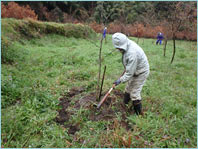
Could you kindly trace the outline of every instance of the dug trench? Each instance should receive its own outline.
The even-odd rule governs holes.
[[[69,121],[74,112],[71,111],[79,110],[81,108],[89,110],[88,120],[93,121],[110,121],[114,122],[117,117],[118,114],[120,114],[121,119],[119,122],[120,125],[127,130],[133,129],[132,128],[127,120],[127,114],[133,114],[135,113],[131,110],[130,110],[123,104],[122,100],[124,95],[123,95],[122,91],[114,89],[111,94],[106,100],[103,104],[100,109],[98,109],[93,105],[98,103],[98,101],[96,101],[96,93],[91,93],[87,95],[86,94],[79,99],[75,99],[75,95],[76,96],[86,91],[85,90],[85,89],[81,87],[73,87],[72,89],[60,98],[59,99],[59,105],[60,109],[58,110],[58,114],[55,120],[57,123],[68,129],[68,133],[72,135],[73,135],[78,131],[80,130],[79,124],[76,124],[76,125]],[[73,99],[74,100],[77,100],[73,103],[75,104],[71,104]],[[68,109],[76,109],[74,110],[70,110]],[[111,125],[107,127],[111,128]],[[104,94],[102,94],[103,98]]]

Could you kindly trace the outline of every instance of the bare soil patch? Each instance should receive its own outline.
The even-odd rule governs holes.
[[[92,121],[102,121],[100,120],[108,121],[112,121],[117,118],[118,113],[121,114],[121,120],[120,122],[121,126],[127,130],[131,130],[131,127],[127,121],[126,117],[128,112],[128,114],[133,114],[134,112],[130,110],[124,105],[122,100],[124,96],[123,92],[115,89],[103,104],[101,108],[97,109],[94,105],[94,104],[98,104],[98,101],[96,101],[96,95],[95,93],[91,93],[82,97],[78,100],[76,101],[74,106],[73,107],[78,110],[81,107],[85,109],[89,109],[90,110],[88,118]],[[57,116],[55,121],[60,124],[64,126],[66,128],[68,128],[68,133],[73,135],[74,134],[78,131],[80,130],[79,126],[68,124],[69,119],[72,114],[68,109],[70,107],[70,103],[75,96],[85,91],[82,87],[74,87],[65,95],[58,100],[60,100],[59,107],[60,105],[60,110],[58,110],[58,116]]]

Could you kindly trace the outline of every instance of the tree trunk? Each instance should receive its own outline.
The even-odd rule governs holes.
[[[98,97],[99,93],[100,86],[100,82],[101,70],[101,56],[102,46],[103,38],[103,34],[101,40],[100,44],[99,57],[99,68],[98,77],[97,88],[96,93],[96,97]]]
[[[102,92],[103,84],[106,70],[106,65],[105,65],[102,79],[100,90],[98,100],[100,101],[101,96]]]
[[[166,51],[167,39],[165,39],[164,47],[163,52],[164,50],[164,56],[165,58]]]
[[[173,53],[171,61],[171,65],[172,64],[175,56],[176,51],[175,38],[175,34],[173,37]]]
[[[139,37],[138,35],[137,45],[139,42]]]

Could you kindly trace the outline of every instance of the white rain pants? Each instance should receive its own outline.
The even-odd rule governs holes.
[[[146,80],[149,75],[149,71],[145,72],[136,76],[135,74],[129,81],[128,81],[126,86],[125,91],[126,92],[130,94],[130,97],[132,101],[137,100],[141,100],[141,96],[140,94],[143,86]]]

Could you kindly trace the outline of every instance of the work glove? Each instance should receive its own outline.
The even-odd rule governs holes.
[[[119,78],[118,80],[116,80],[113,84],[117,85],[116,86],[120,84],[121,82]]]

